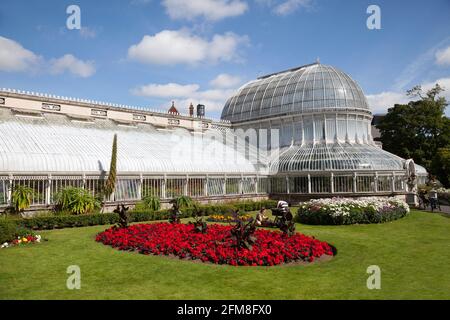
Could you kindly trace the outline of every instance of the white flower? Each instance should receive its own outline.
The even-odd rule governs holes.
[[[394,210],[398,208],[402,208],[408,213],[410,210],[406,202],[396,198],[389,198],[371,197],[369,198],[362,198],[358,199],[346,198],[331,198],[315,199],[303,204],[303,208],[307,209],[311,207],[315,207],[327,212],[334,217],[345,216],[349,216],[351,211],[354,209],[370,209],[377,212],[385,212],[386,208]]]
[[[4,243],[0,246],[0,248],[5,248],[9,247],[9,246],[8,242],[6,242]]]

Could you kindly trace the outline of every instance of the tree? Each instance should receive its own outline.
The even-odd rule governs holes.
[[[450,146],[443,148],[439,148],[435,157],[433,160],[432,167],[433,171],[436,175],[437,176],[439,181],[445,186],[450,186]]]
[[[424,93],[419,85],[407,91],[407,95],[413,98],[419,98],[415,101],[411,101],[407,104],[395,104],[393,108],[389,108],[386,115],[377,126],[381,134],[381,140],[384,149],[406,159],[411,158],[417,163],[423,166],[432,174],[438,176],[438,179],[443,179],[448,176],[448,172],[438,170],[437,166],[440,148],[450,148],[450,120],[445,115],[445,110],[448,104],[444,97],[439,96],[444,89],[437,84],[433,88]]]
[[[116,181],[117,167],[116,169],[117,163],[117,134],[115,134],[113,140],[112,153],[111,157],[109,174],[106,182],[104,188],[104,195],[105,199],[109,198],[113,193],[115,189]]]

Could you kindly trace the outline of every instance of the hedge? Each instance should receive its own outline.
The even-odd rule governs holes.
[[[88,226],[117,224],[120,216],[116,213],[97,213],[95,214],[72,215],[40,216],[21,219],[12,219],[4,220],[17,226],[34,230],[45,230]],[[238,209],[245,212],[258,210],[263,206],[268,208],[276,206],[276,201],[268,200],[256,202],[249,201],[235,202],[223,204],[211,205],[200,205],[199,208],[203,211],[206,216],[216,214],[225,214],[230,213]],[[140,209],[130,211],[129,215],[129,222],[138,222],[160,220],[166,220],[169,216],[169,210],[161,210],[153,212],[149,210]],[[182,218],[192,217],[195,209],[193,208],[181,209],[182,214]],[[12,228],[11,226],[7,226],[6,229]],[[0,233],[3,231],[0,228]]]

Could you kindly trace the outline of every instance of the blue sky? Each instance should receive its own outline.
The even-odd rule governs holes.
[[[438,81],[448,89],[445,96],[450,97],[450,0],[421,1],[307,0],[138,0],[80,1],[44,0],[38,1],[2,0],[0,4],[0,87],[4,87],[125,104],[167,109],[173,99],[181,112],[186,112],[189,102],[206,104],[208,116],[218,118],[224,101],[242,84],[258,76],[313,62],[319,57],[322,63],[332,65],[346,72],[360,84],[375,112],[381,112],[394,103],[405,101],[404,91],[416,84],[422,84],[426,88]],[[66,10],[69,5],[78,5],[81,10],[81,30],[69,30],[66,26],[67,15]],[[381,30],[369,30],[366,25],[367,9],[373,3],[381,8]]]

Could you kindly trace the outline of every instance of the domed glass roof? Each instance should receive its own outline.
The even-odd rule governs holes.
[[[336,110],[344,110],[355,109],[370,113],[370,109],[363,92],[357,83],[346,74],[331,66],[316,63],[261,77],[242,86],[236,94],[227,101],[222,112],[222,119],[234,122],[254,120],[289,114],[298,114]]]
[[[383,150],[373,145],[363,144],[335,143],[333,144],[310,144],[301,146],[293,145],[279,151],[279,155],[271,162],[270,172],[275,173],[286,173],[316,171],[320,172],[327,171],[376,171],[382,171],[403,170],[404,159]]]

